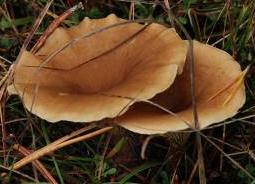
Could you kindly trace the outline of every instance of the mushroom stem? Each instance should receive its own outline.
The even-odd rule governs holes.
[[[63,142],[58,140],[36,151],[27,156],[14,164],[10,169],[16,170],[35,160],[37,160],[42,157],[52,152],[69,145],[82,141],[89,139],[98,135],[100,135],[112,129],[114,127],[106,127],[101,129],[100,129],[85,135],[68,140],[67,140]],[[71,134],[69,135],[75,134],[75,132],[74,132]],[[63,138],[60,139],[63,140]]]

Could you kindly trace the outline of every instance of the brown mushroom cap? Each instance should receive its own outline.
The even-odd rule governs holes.
[[[49,61],[45,62],[50,55],[70,41],[92,31],[111,25],[125,21],[112,14],[103,19],[91,20],[86,18],[77,26],[72,27],[68,29],[60,28],[56,29],[53,33],[47,40],[44,46],[35,54],[26,51],[22,53],[20,60],[15,68],[14,79],[14,85],[16,92],[21,97],[24,104],[27,109],[36,115],[48,121],[53,122],[64,120],[76,122],[89,122],[117,116],[120,112],[124,113],[123,109],[129,107],[134,102],[126,98],[113,97],[120,96],[142,99],[149,99],[168,88],[173,82],[178,72],[181,73],[184,65],[187,48],[175,31],[158,24],[153,23],[146,28],[139,34],[117,48],[112,49],[129,38],[145,26],[137,23],[124,24],[99,32],[92,36],[81,39],[62,50]],[[111,52],[106,51],[113,49]]]
[[[194,49],[196,94],[198,117],[201,129],[206,127],[214,123],[220,122],[235,115],[240,107],[245,103],[245,93],[244,82],[237,89],[235,84],[237,80],[242,74],[239,64],[227,53],[217,48],[194,41]],[[193,112],[191,103],[190,86],[190,78],[189,65],[187,62],[182,75],[178,76],[173,85],[167,90],[153,98],[152,101],[176,113],[177,117],[168,114],[168,113],[158,109],[152,105],[141,102],[133,106],[122,116],[117,119],[118,124],[134,132],[145,134],[150,134],[165,133],[171,131],[176,131],[190,128],[183,120],[189,122],[190,126],[194,127],[193,118]],[[232,95],[233,95],[229,101],[225,101]]]

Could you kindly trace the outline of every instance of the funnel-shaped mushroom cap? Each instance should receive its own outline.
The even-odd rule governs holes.
[[[130,99],[115,97],[122,96],[141,99],[149,99],[168,88],[173,82],[177,73],[181,73],[184,65],[187,48],[175,31],[158,24],[153,23],[147,26],[136,23],[130,23],[124,24],[98,31],[98,30],[108,26],[125,22],[125,20],[118,18],[114,15],[110,15],[103,19],[91,20],[86,18],[77,26],[72,27],[68,29],[60,28],[56,29],[53,33],[47,40],[43,47],[35,54],[26,51],[22,53],[20,60],[15,69],[14,80],[14,85],[24,104],[28,110],[42,118],[52,122],[63,120],[78,122],[88,122],[117,116],[120,112],[124,113],[124,108],[128,108],[133,103]],[[53,55],[57,50],[62,50],[57,54]],[[87,34],[91,36],[80,37]],[[96,34],[90,34],[93,30]],[[69,41],[73,43],[68,45]]]
[[[238,81],[242,76],[242,72],[238,63],[227,53],[217,48],[194,41],[195,78],[196,86],[195,84],[198,116],[200,127],[201,129],[214,123],[217,123],[235,115],[240,107],[245,103],[245,90],[243,81],[238,86]],[[191,103],[190,80],[189,64],[187,62],[182,75],[178,76],[173,85],[167,90],[153,98],[152,101],[176,113],[177,117],[156,108],[151,105],[140,102],[139,104],[135,104],[132,108],[117,120],[118,124],[132,131],[143,134],[149,134],[164,133],[171,131],[183,130],[190,127],[182,120],[189,122],[190,126],[194,127],[193,118],[193,112]]]

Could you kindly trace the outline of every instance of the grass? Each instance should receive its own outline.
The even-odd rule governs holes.
[[[26,151],[36,150],[44,147],[55,141],[60,139],[74,131],[79,131],[84,125],[65,122],[53,124],[44,121],[26,112],[18,98],[13,96],[7,100],[1,96],[1,115],[1,127],[9,133],[0,148],[0,182],[5,183],[46,183],[45,176],[51,176],[59,183],[160,183],[164,184],[171,183],[199,183],[199,177],[197,157],[196,134],[192,133],[182,145],[182,140],[173,138],[172,134],[152,137],[147,143],[147,136],[135,134],[117,127],[110,131],[88,140],[67,146],[39,159],[47,172],[43,172],[34,165],[29,164],[21,168],[17,173],[7,168],[22,157],[22,151],[15,148],[15,144],[22,145]],[[254,34],[255,16],[255,2],[251,0],[240,1],[236,0],[230,1],[182,0],[184,1],[171,1],[171,12],[175,17],[194,39],[213,45],[230,53],[240,64],[242,68],[251,67],[246,76],[247,99],[245,105],[241,110],[239,114],[221,124],[201,131],[206,137],[201,136],[206,178],[207,183],[232,183],[249,184],[255,182],[249,174],[255,177],[255,139],[254,135],[255,127],[254,119],[255,115],[255,70],[254,66],[255,46]],[[8,1],[0,0],[0,56],[7,60],[0,59],[1,70],[0,75],[1,80],[7,74],[12,62],[17,58],[20,49],[30,31],[35,19],[46,5],[46,0],[27,1],[29,0],[18,1],[12,0]],[[86,10],[77,10],[66,20],[62,22],[61,26],[67,27],[77,24],[86,16],[93,18],[100,18],[112,13],[124,18],[129,18],[130,1],[126,0],[107,0],[103,1],[82,1]],[[135,3],[134,18],[152,18],[164,23],[171,24],[170,18],[160,5],[164,5],[162,1],[137,1]],[[74,0],[59,0],[52,3],[35,35],[29,44],[29,49],[33,46],[39,37],[56,17],[79,2]],[[184,38],[186,38],[178,24],[173,23],[179,34]],[[144,148],[145,159],[141,159],[140,152],[141,148]],[[2,132],[2,138],[6,136]]]

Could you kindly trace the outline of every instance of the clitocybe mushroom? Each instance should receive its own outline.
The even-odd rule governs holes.
[[[194,54],[195,66],[196,98],[199,124],[201,129],[206,127],[214,123],[217,123],[235,115],[245,102],[245,90],[243,81],[240,82],[243,74],[238,63],[227,53],[217,48],[194,41]],[[193,111],[191,101],[189,64],[187,62],[183,72],[183,73],[178,77],[170,88],[153,98],[152,101],[176,113],[176,117],[147,103],[141,102],[136,104],[122,116],[117,119],[118,124],[134,132],[145,134],[150,134],[165,133],[169,131],[176,131],[186,129],[191,127],[195,128],[193,120]],[[189,125],[186,124],[188,121]]]
[[[119,96],[141,99],[142,100],[151,98],[167,89],[174,81],[176,75],[181,73],[184,65],[187,49],[186,45],[177,34],[174,29],[170,29],[155,23],[146,26],[141,24],[135,23],[122,24],[117,26],[99,31],[99,29],[126,21],[113,15],[110,15],[103,19],[93,20],[86,18],[77,26],[72,27],[68,29],[60,28],[56,29],[39,51],[34,54],[27,51],[23,52],[15,68],[13,88],[15,88],[14,92],[20,96],[26,108],[36,115],[50,122],[56,122],[62,120],[77,122],[88,122],[100,120],[104,118],[111,118],[125,112],[132,103],[134,103],[132,99],[124,98],[120,98]],[[92,31],[97,33],[89,36]],[[82,36],[87,34],[88,36],[81,38]]]

